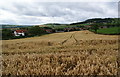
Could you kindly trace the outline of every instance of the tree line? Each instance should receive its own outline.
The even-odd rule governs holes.
[[[22,29],[27,30],[27,33],[26,31],[25,36],[14,36],[14,30],[8,29],[2,29],[2,39],[4,40],[13,39],[22,38],[29,37],[38,36],[46,34],[46,31],[43,30],[43,28],[36,26],[32,26],[34,27],[24,28],[19,28]]]

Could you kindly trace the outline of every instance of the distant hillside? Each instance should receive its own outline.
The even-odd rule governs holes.
[[[86,24],[99,23],[118,23],[119,20],[120,22],[120,18],[95,18],[93,19],[89,19],[82,22],[72,23],[69,25],[75,25],[82,24]]]
[[[5,25],[7,24],[3,25],[5,24],[1,25],[0,24],[0,28],[18,28],[32,26],[37,26],[44,27],[48,27],[56,29],[62,28],[75,27],[86,27],[93,24],[98,24],[102,26],[111,26],[112,25],[117,26],[115,25],[119,26],[120,24],[120,18],[94,18],[92,19],[88,19],[82,22],[79,22],[68,24],[54,23],[48,23],[41,25]]]
[[[55,23],[48,23],[46,24],[43,25],[67,25],[67,24]]]

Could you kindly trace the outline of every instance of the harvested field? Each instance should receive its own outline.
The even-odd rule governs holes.
[[[2,74],[5,75],[116,75],[117,73],[118,65],[117,61],[118,49],[118,43],[119,43],[117,35],[101,35],[95,34],[91,32],[87,31],[77,31],[73,32],[57,33],[46,35],[45,35],[38,37],[27,38],[23,39],[9,40],[3,40],[3,45],[2,43],[3,51],[3,56],[3,70]]]

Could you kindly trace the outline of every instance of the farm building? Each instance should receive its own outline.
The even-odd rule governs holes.
[[[15,36],[25,36],[25,33],[28,31],[24,30],[15,30],[14,33]]]
[[[63,32],[65,31],[59,30],[55,30],[56,33]]]
[[[92,27],[92,25],[87,25],[86,28],[88,29]]]
[[[46,29],[44,30],[48,33],[53,33],[53,30],[51,29]]]
[[[45,27],[42,29],[48,33],[54,33],[55,32],[54,29],[53,29],[49,27]]]

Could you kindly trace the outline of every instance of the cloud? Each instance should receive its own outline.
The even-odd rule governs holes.
[[[7,0],[5,1],[1,1],[0,6],[0,24],[6,23],[9,24],[35,24],[52,23],[67,23],[83,21],[89,18],[100,18],[117,17],[118,15],[118,11],[117,7],[118,3],[116,2],[40,2],[37,0],[29,0],[29,3],[27,0],[23,1],[24,0],[19,1],[15,0]],[[6,2],[7,1],[9,2]]]

